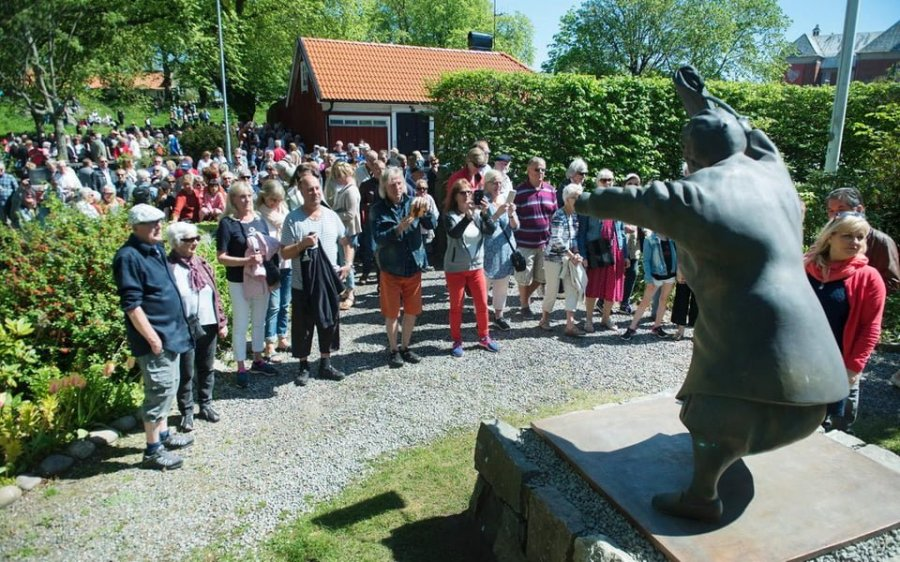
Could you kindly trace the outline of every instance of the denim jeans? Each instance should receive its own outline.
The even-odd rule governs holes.
[[[351,290],[355,288],[355,277],[353,268],[351,268],[344,282],[345,289],[351,289]],[[357,250],[359,246],[359,234],[350,237],[350,246]],[[342,247],[338,254],[338,266],[343,266],[345,259]]]
[[[279,288],[271,293],[269,297],[265,328],[265,338],[267,342],[273,342],[279,337],[286,337],[289,318],[289,306],[291,302],[291,289],[292,269],[288,268],[279,270],[281,279]]]

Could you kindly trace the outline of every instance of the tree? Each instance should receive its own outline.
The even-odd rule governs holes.
[[[4,18],[0,18],[0,35],[3,39],[3,54],[0,58],[0,91],[25,106],[33,118],[37,133],[42,134],[46,120],[53,123],[57,137],[63,137],[67,110],[95,71],[98,64],[108,56],[116,35],[108,31],[117,28],[122,21],[122,8],[125,3],[118,0],[105,0],[102,11],[90,0],[11,0],[4,5]]]
[[[636,75],[660,73],[667,74],[682,64],[691,63],[707,78],[736,79],[772,79],[781,75],[784,67],[784,55],[787,45],[783,37],[788,21],[775,0],[586,0],[581,6],[569,10],[561,19],[560,30],[555,36],[543,69],[548,72],[571,72],[601,75],[621,73]]]
[[[413,0],[371,0],[367,10],[371,13],[371,27],[367,40],[400,44],[449,48],[466,48],[469,30],[493,34],[494,26],[492,5],[489,0],[437,0],[429,3]],[[498,15],[495,42],[495,48],[506,52],[526,64],[530,64],[534,58],[533,37],[533,26],[527,16],[515,11],[515,13]]]

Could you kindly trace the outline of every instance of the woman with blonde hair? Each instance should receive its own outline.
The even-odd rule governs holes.
[[[255,212],[253,204],[253,191],[248,182],[238,181],[229,188],[224,217],[219,223],[216,235],[217,261],[225,267],[232,304],[233,323],[232,328],[232,344],[234,356],[238,366],[236,384],[245,389],[249,384],[249,372],[245,365],[247,354],[246,344],[247,330],[251,327],[253,360],[250,370],[265,375],[272,376],[276,374],[273,368],[263,360],[265,319],[268,306],[268,293],[245,295],[245,267],[261,267],[266,257],[260,252],[248,252],[248,239],[259,233],[269,236],[268,226],[261,216]]]
[[[355,171],[351,165],[345,162],[337,162],[332,166],[329,180],[333,182],[334,188],[334,194],[331,203],[332,210],[336,212],[341,220],[346,230],[346,234],[354,251],[358,246],[358,239],[362,228],[360,216],[360,205],[361,197],[359,189],[355,182]],[[345,289],[341,296],[340,309],[345,311],[350,309],[354,302],[355,275],[352,267],[345,281]],[[343,265],[343,253],[338,253],[338,265]]]
[[[857,417],[861,375],[871,354],[879,340],[886,291],[884,283],[878,271],[868,264],[866,239],[871,228],[861,213],[845,212],[837,215],[824,227],[804,259],[807,277],[823,309],[843,358],[850,387],[849,398],[829,405],[823,426],[827,429],[848,430]]]
[[[276,363],[276,352],[288,352],[290,347],[287,335],[291,297],[291,290],[292,268],[290,260],[280,260],[279,266],[280,280],[279,286],[272,291],[269,297],[265,326],[265,337],[266,343],[264,355]],[[256,208],[268,227],[270,235],[280,240],[285,219],[289,211],[285,200],[286,196],[285,191],[280,182],[274,179],[269,179],[263,182],[256,204]]]
[[[492,169],[485,174],[484,181],[485,201],[489,203],[488,211],[497,227],[491,235],[484,237],[484,271],[490,285],[494,315],[494,325],[502,331],[510,330],[510,325],[504,317],[510,276],[514,274],[514,268],[512,264],[512,254],[515,248],[515,238],[514,231],[519,229],[518,217],[511,199],[499,199],[505,177],[503,173]]]

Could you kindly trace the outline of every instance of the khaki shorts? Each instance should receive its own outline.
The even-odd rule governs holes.
[[[515,272],[515,277],[516,283],[520,286],[528,286],[534,283],[542,284],[545,283],[544,263],[544,249],[538,249],[519,247],[518,250],[524,257],[526,261],[526,270],[519,272]]]
[[[159,355],[155,355],[151,352],[136,358],[138,364],[142,373],[144,385],[143,422],[153,423],[161,421],[168,415],[175,398],[180,379],[180,369],[179,354],[164,350]]]

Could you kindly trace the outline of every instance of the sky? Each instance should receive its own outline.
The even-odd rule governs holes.
[[[539,70],[542,62],[546,59],[548,47],[558,30],[560,18],[568,9],[581,5],[581,0],[496,0],[496,11],[500,13],[520,11],[529,17],[534,25],[535,30],[534,41],[536,52],[535,60],[532,69]],[[785,37],[791,42],[805,32],[810,32],[817,23],[823,33],[842,33],[846,4],[845,0],[779,0],[780,7],[793,22],[789,27]],[[900,19],[900,0],[859,0],[858,32],[883,31]]]

